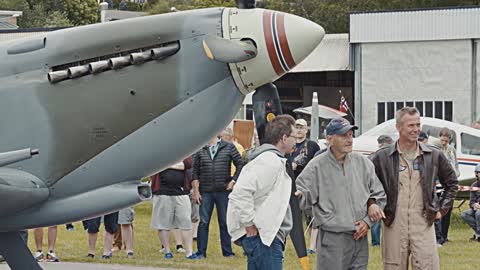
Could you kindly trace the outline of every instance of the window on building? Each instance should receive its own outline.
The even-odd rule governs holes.
[[[435,104],[435,118],[439,119],[443,119],[443,102],[439,101],[436,101]]]
[[[393,102],[387,102],[387,120],[392,119],[394,118],[395,114],[395,110],[394,106],[396,104]]]
[[[449,101],[446,101],[444,105],[444,120],[453,121],[453,102]]]
[[[425,117],[433,117],[433,102],[429,101],[427,102],[425,102],[425,114],[424,112]]]
[[[453,101],[397,101],[393,102],[377,102],[377,124],[380,124],[391,119],[395,118],[395,112],[400,109],[404,107],[416,107],[419,111],[421,116],[429,117],[451,121],[453,120]]]
[[[378,103],[377,106],[377,124],[380,124],[386,121],[385,114],[385,103]]]
[[[424,116],[424,112],[423,107],[424,109],[424,103],[420,101],[421,102],[415,102],[415,107],[419,110],[420,114],[420,116],[424,117],[422,116]]]

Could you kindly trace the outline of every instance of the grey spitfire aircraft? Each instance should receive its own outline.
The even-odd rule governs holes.
[[[323,28],[309,20],[289,14],[261,9],[211,8],[158,15],[59,30],[35,37],[4,42],[0,43],[0,127],[0,196],[2,204],[0,211],[0,254],[4,256],[12,269],[41,269],[19,237],[19,230],[72,222],[118,210],[151,197],[150,187],[138,180],[155,173],[195,151],[230,122],[240,107],[246,94],[256,89],[278,96],[271,83],[283,75],[309,55],[325,36]]]

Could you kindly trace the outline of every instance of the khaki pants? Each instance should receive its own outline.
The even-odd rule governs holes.
[[[409,267],[409,258],[411,255],[411,264],[413,270],[436,270],[440,269],[434,226],[428,226],[426,219],[419,212],[416,217],[410,216],[409,221],[407,215],[401,215],[395,218],[394,223],[389,227],[383,225],[382,240],[382,249],[383,265],[385,270],[407,270]]]

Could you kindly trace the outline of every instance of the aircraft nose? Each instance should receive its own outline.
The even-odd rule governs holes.
[[[261,9],[226,9],[223,15],[223,26],[224,38],[232,40],[241,41],[250,40],[255,45],[257,50],[255,56],[247,60],[229,64],[232,75],[240,91],[244,94],[246,94],[267,83],[273,82],[285,74],[306,58],[318,45],[325,35],[325,31],[320,25],[298,16],[281,12]]]
[[[313,22],[298,16],[281,12],[265,11],[263,15],[263,28],[268,55],[273,68],[278,76],[282,76],[302,61],[316,48],[323,38],[325,34],[324,29],[319,25]]]

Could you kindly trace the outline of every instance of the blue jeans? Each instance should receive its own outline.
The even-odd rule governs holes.
[[[209,192],[207,193],[201,193],[201,203],[199,208],[200,216],[200,222],[198,228],[197,238],[198,254],[206,257],[206,253],[208,244],[209,226],[214,206],[215,205],[217,209],[217,215],[219,226],[222,252],[223,256],[231,256],[235,255],[232,250],[231,239],[227,229],[226,218],[228,203],[228,198],[229,192]]]
[[[276,236],[270,247],[267,246],[262,243],[259,235],[251,237],[244,237],[242,240],[242,245],[248,259],[247,270],[282,270],[282,264],[284,256],[283,249],[284,251],[284,245]]]
[[[372,225],[371,230],[371,236],[372,244],[373,246],[377,246],[380,245],[380,237],[381,225],[381,221],[379,221]]]

